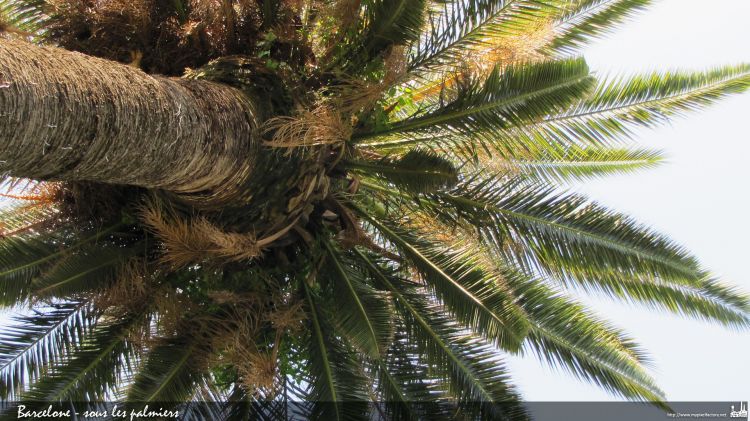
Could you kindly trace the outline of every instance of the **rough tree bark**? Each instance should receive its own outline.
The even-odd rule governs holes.
[[[0,38],[0,171],[13,176],[44,180],[93,181],[164,189],[188,196],[196,196],[210,203],[221,202],[237,195],[240,185],[252,174],[259,145],[257,109],[240,90],[211,82],[151,76],[133,67],[60,49]]]

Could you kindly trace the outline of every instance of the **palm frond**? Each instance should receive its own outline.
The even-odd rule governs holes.
[[[340,339],[335,337],[333,328],[327,315],[323,313],[319,300],[313,295],[312,287],[302,280],[304,293],[310,315],[310,328],[308,349],[309,355],[309,370],[312,377],[308,400],[315,402],[308,418],[324,420],[365,419],[367,416],[369,399],[366,390],[366,380],[361,374],[360,363],[355,355]]]
[[[405,45],[419,37],[424,22],[426,1],[422,0],[368,0],[364,2],[366,8],[365,29],[365,35],[363,41],[371,57],[392,45]]]
[[[619,296],[625,294],[636,301],[686,314],[698,315],[730,326],[743,327],[748,323],[748,298],[707,279],[707,275],[695,259],[681,247],[629,218],[604,208],[576,195],[553,193],[550,189],[486,179],[469,186],[459,187],[452,192],[436,194],[439,206],[428,205],[429,211],[448,221],[464,220],[477,227],[486,241],[494,246],[507,259],[530,271],[539,270],[563,282],[600,290]]]
[[[116,277],[118,271],[135,252],[135,248],[116,248],[100,245],[80,250],[71,256],[63,258],[51,268],[43,272],[32,281],[30,295],[36,299],[47,299],[53,297],[61,297],[72,296],[104,287]]]
[[[349,161],[343,163],[343,167],[350,169],[362,174],[374,175],[385,179],[403,189],[418,193],[427,192],[453,185],[458,181],[458,172],[454,165],[449,161],[435,153],[427,150],[413,149],[397,159],[386,157],[374,162],[368,161]]]
[[[718,68],[703,72],[678,72],[658,73],[629,77],[611,77],[601,80],[591,94],[561,113],[554,113],[535,122],[519,125],[509,131],[508,136],[515,136],[528,143],[539,143],[540,139],[565,145],[580,143],[607,144],[632,135],[632,129],[639,126],[653,127],[685,112],[697,110],[714,103],[730,94],[744,92],[750,87],[750,65],[739,65]]]
[[[450,192],[436,194],[437,204],[430,210],[454,221],[458,217],[467,218],[484,232],[485,237],[494,241],[502,249],[504,240],[524,244],[521,253],[531,255],[546,268],[558,274],[578,273],[581,268],[594,268],[605,271],[616,271],[654,279],[670,279],[688,284],[701,278],[703,272],[696,260],[681,247],[624,215],[611,211],[575,194],[560,194],[546,187],[515,183],[492,177],[470,181]]]
[[[374,369],[380,400],[378,404],[382,407],[382,411],[388,419],[396,419],[417,420],[421,419],[440,420],[446,420],[451,418],[455,412],[455,406],[450,399],[450,395],[441,390],[440,381],[425,364],[420,364],[418,345],[410,342],[406,331],[402,328],[397,330],[395,340],[389,349],[387,359]]]
[[[627,173],[650,168],[657,166],[663,159],[662,152],[640,149],[616,148],[608,148],[592,146],[586,147],[572,145],[566,148],[548,148],[515,160],[504,160],[490,161],[489,167],[495,166],[504,171],[517,171],[522,175],[537,180],[558,183],[583,180],[615,174]]]
[[[56,253],[54,243],[35,238],[5,238],[0,241],[0,306],[12,306],[24,301],[28,298],[33,277],[39,274],[41,270],[41,266],[53,260]]]
[[[23,390],[36,383],[46,371],[58,364],[62,364],[81,344],[94,327],[97,319],[88,301],[51,304],[28,314],[19,316],[0,332],[0,395],[4,399],[18,399]]]
[[[11,25],[17,29],[29,33],[36,33],[44,26],[44,22],[47,17],[45,10],[49,5],[48,0],[0,0],[0,18],[5,18],[5,22]]]
[[[513,310],[509,298],[497,284],[498,280],[481,270],[476,261],[471,249],[454,249],[418,236],[418,234],[366,215],[370,223],[398,248],[424,279],[429,290],[433,291],[444,304],[446,308],[460,322],[506,350],[513,351],[517,350],[525,334],[525,326],[514,317]]]
[[[693,284],[687,285],[641,278],[620,274],[601,272],[598,277],[589,276],[580,276],[575,279],[574,286],[583,288],[586,292],[602,293],[611,298],[638,304],[658,310],[669,311],[683,316],[692,317],[710,322],[717,322],[729,327],[744,328],[750,326],[750,298],[734,288],[729,287],[711,278],[707,275]]]
[[[199,336],[180,335],[164,339],[159,344],[155,346],[143,357],[144,361],[128,390],[127,401],[135,403],[163,402],[176,403],[183,402],[191,397],[206,375],[202,369],[198,368],[198,357],[201,347],[206,345]]]
[[[425,9],[428,2],[424,0],[366,0],[361,2],[362,11],[358,14],[360,19],[351,39],[344,43],[333,46],[333,55],[327,68],[349,75],[355,75],[378,68],[384,55],[390,50],[395,47],[408,45],[419,37],[425,20]],[[344,7],[356,7],[359,2]],[[346,32],[350,28],[340,28]]]
[[[536,25],[550,19],[558,13],[565,1],[549,0],[458,0],[453,2],[437,3],[442,9],[433,12],[429,21],[428,32],[414,48],[408,63],[409,71],[418,75],[427,72],[434,72],[445,66],[459,66],[464,60],[468,51],[495,47],[499,38],[513,38],[534,29]]]
[[[336,321],[341,333],[358,349],[374,359],[381,359],[393,336],[392,304],[387,294],[376,290],[366,282],[366,273],[355,267],[342,251],[335,248],[329,242],[324,243],[327,253],[327,264],[323,273],[332,283],[332,293],[335,304],[331,315]]]
[[[454,92],[455,99],[445,104],[438,104],[436,109],[395,122],[389,129],[354,136],[356,141],[369,140],[366,145],[378,148],[389,145],[395,136],[395,143],[402,143],[398,137],[411,133],[433,134],[443,132],[465,136],[479,144],[482,138],[487,138],[509,127],[523,125],[531,121],[568,108],[572,102],[589,90],[593,82],[585,62],[581,59],[516,65],[501,69],[497,66],[485,80],[467,79],[461,82]],[[384,136],[386,140],[371,139]]]
[[[548,46],[550,52],[569,54],[577,53],[592,40],[600,37],[610,32],[617,26],[652,4],[652,0],[578,0],[573,3],[559,19],[555,22],[554,29],[555,36]]]
[[[40,236],[32,235],[26,235],[15,238],[7,238],[0,240],[0,305],[11,305],[23,302],[28,299],[32,288],[32,281],[59,260],[92,242],[105,237],[121,226],[117,224],[97,231],[93,233],[75,234],[64,228]]]
[[[663,394],[642,367],[645,357],[632,341],[620,331],[590,315],[582,306],[548,288],[539,280],[527,278],[516,272],[506,271],[506,279],[518,298],[519,305],[527,314],[532,327],[527,340],[528,347],[543,361],[554,367],[562,367],[577,377],[595,384],[621,396],[657,402],[664,400]]]
[[[75,402],[80,403],[102,401],[116,393],[123,379],[135,370],[139,360],[136,350],[127,338],[128,331],[137,323],[142,323],[137,314],[130,317],[116,321],[101,323],[88,335],[82,345],[77,349],[63,362],[58,364],[28,391],[21,396],[23,400],[45,406],[50,403]]]
[[[524,419],[524,410],[517,404],[518,398],[514,391],[507,385],[507,376],[496,350],[452,321],[438,307],[427,302],[423,293],[415,289],[414,285],[391,275],[387,271],[371,262],[370,267],[374,274],[389,290],[395,298],[400,313],[406,322],[409,339],[418,344],[424,364],[428,364],[441,381],[444,392],[450,394],[459,404],[461,408],[470,413],[476,411],[494,419]]]
[[[14,203],[9,206],[6,205],[0,212],[0,238],[15,237],[37,233],[44,230],[45,226],[53,220],[58,213],[57,209],[52,206],[42,204],[30,203],[22,204]]]

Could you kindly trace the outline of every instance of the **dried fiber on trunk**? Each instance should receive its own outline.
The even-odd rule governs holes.
[[[39,47],[20,41],[0,40],[0,151],[0,170],[15,176],[46,180],[80,180],[158,188],[201,199],[202,204],[212,206],[237,197],[239,188],[252,172],[259,142],[257,132],[257,110],[239,90],[211,82],[150,76],[132,67],[55,48]]]

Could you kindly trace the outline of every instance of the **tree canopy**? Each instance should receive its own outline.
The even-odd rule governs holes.
[[[689,251],[634,219],[566,190],[568,182],[651,168],[662,161],[662,153],[633,145],[633,129],[655,126],[750,88],[750,65],[723,66],[700,72],[665,71],[642,75],[594,75],[580,55],[581,47],[647,8],[648,0],[54,0],[0,0],[0,170],[7,171],[0,217],[0,305],[25,311],[0,331],[0,392],[3,399],[36,403],[73,402],[89,409],[104,401],[172,404],[188,401],[221,402],[188,414],[198,419],[441,419],[463,414],[469,419],[524,419],[528,417],[503,360],[505,355],[527,355],[621,397],[664,405],[665,396],[649,373],[649,358],[633,338],[572,298],[568,291],[605,294],[611,298],[740,330],[750,326],[749,296],[715,278]],[[22,119],[19,110],[60,120]]]

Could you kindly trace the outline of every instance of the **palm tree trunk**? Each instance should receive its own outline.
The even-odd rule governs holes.
[[[257,131],[258,115],[253,103],[239,90],[213,82],[150,76],[133,67],[56,48],[36,46],[27,42],[0,39],[0,170],[11,176],[42,180],[91,181],[164,189],[215,204],[235,197],[252,172],[260,143]]]

